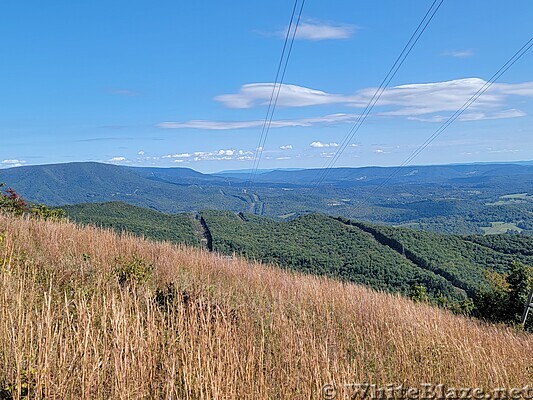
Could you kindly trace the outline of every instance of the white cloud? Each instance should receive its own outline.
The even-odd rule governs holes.
[[[209,151],[197,151],[189,153],[182,153],[163,155],[161,159],[172,159],[173,162],[178,163],[185,163],[201,161],[212,161],[235,160],[246,160],[251,159],[251,155],[255,154],[251,151],[231,149],[219,149],[221,150]]]
[[[384,149],[375,149],[374,152],[376,154],[391,154],[391,152]]]
[[[466,121],[494,119],[498,119],[513,118],[522,117],[527,115],[526,113],[520,110],[514,109],[507,109],[509,110],[498,111],[500,112],[488,113],[481,112],[475,113],[465,113],[461,115],[460,120]]]
[[[476,78],[433,83],[402,85],[387,89],[377,105],[400,107],[393,110],[382,113],[382,115],[399,116],[410,116],[423,115],[446,111],[456,111],[478,91],[487,82]],[[493,108],[502,106],[507,96],[519,93],[524,96],[533,96],[533,82],[522,84],[495,84],[480,97],[469,109],[474,110]],[[369,98],[373,95],[374,90],[366,89],[360,93]]]
[[[331,94],[318,90],[290,84],[281,84],[277,105],[281,107],[297,107],[329,104],[342,103],[347,103],[351,101],[351,97],[341,95]],[[251,108],[256,106],[267,105],[269,104],[274,87],[274,83],[255,83],[243,85],[238,93],[234,94],[227,94],[216,96],[214,99],[229,108]]]
[[[321,40],[342,39],[348,39],[354,34],[357,28],[355,25],[347,24],[336,24],[323,22],[316,20],[309,19],[300,23],[295,37],[296,39],[317,41]],[[286,37],[287,28],[283,32],[279,32],[279,36]]]
[[[116,156],[118,157],[114,157],[108,160],[110,162],[123,162],[127,160],[126,158],[121,156]]]
[[[192,157],[192,154],[188,153],[177,153],[179,154],[167,155],[166,155],[161,158],[188,158]]]
[[[421,116],[425,118],[445,118],[444,116],[431,114],[454,112],[459,108],[487,82],[483,79],[477,78],[466,78],[441,82],[406,84],[389,88],[385,91],[376,105],[382,116],[401,117],[411,118]],[[362,108],[366,106],[375,94],[376,88],[365,88],[352,95],[335,94],[295,85],[282,84],[277,106],[288,107],[300,107],[339,104],[345,106]],[[507,98],[511,96],[533,97],[533,81],[513,84],[495,83],[468,109],[477,112],[493,111],[499,108],[505,107]],[[273,83],[259,83],[243,85],[238,93],[218,96],[214,99],[231,108],[248,108],[267,105],[270,99],[273,87]],[[497,118],[506,118],[517,117],[522,111],[516,109],[514,113],[500,114]]]
[[[13,165],[11,164],[18,164],[25,163],[25,161],[16,159],[6,159],[1,162],[3,164]]]
[[[0,163],[2,167],[7,168],[18,167],[22,166],[27,162],[23,160],[13,159],[6,159],[0,162]]]
[[[522,150],[516,149],[507,149],[497,150],[493,150],[489,148],[489,153],[512,153],[519,152]]]
[[[163,122],[157,125],[159,128],[168,129],[192,129],[215,130],[227,130],[259,128],[263,126],[264,120],[236,121],[219,121],[195,120],[184,122]],[[317,117],[287,120],[276,120],[272,121],[270,127],[273,128],[298,127],[306,127],[322,125],[334,125],[344,123],[349,123],[354,122],[359,115],[338,113]]]
[[[471,50],[455,50],[453,51],[447,51],[442,53],[441,55],[444,56],[460,58],[463,58],[470,57],[474,55],[474,52]]]
[[[284,156],[279,156],[281,157],[276,157],[276,160],[290,160],[291,158],[292,157]]]
[[[137,154],[141,156],[145,155],[145,151],[142,150],[137,153]]]
[[[282,150],[292,150],[293,148],[294,147],[290,144],[286,144],[288,145],[283,145],[279,147]]]
[[[310,147],[317,148],[334,148],[339,146],[338,144],[334,142],[330,143],[324,143],[319,141],[315,141],[311,143],[310,142]]]
[[[493,120],[494,119],[504,119],[522,117],[527,115],[526,113],[520,110],[514,109],[509,109],[496,112],[466,112],[461,115],[457,120],[464,121]],[[443,115],[433,115],[428,117],[406,117],[410,120],[425,122],[430,122],[441,123],[450,118]]]

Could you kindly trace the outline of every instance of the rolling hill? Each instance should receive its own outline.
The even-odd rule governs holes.
[[[165,214],[149,209],[134,206],[119,202],[109,203],[89,203],[64,207],[64,209],[73,220],[105,228],[111,228],[119,232],[126,231],[130,233],[157,241],[169,241],[175,243],[198,246],[201,241],[196,231],[199,223],[194,224],[194,214]]]
[[[373,167],[331,169],[326,182],[318,188],[313,186],[317,170],[273,171],[258,174],[257,185],[246,190],[246,176],[232,173],[227,176],[207,175],[185,168],[136,168],[94,163],[73,163],[52,165],[20,167],[0,170],[0,182],[5,182],[30,201],[56,206],[92,202],[96,203],[119,201],[168,213],[196,212],[205,209],[226,210],[234,212],[252,213],[281,220],[289,219],[309,213],[320,213],[384,224],[405,226],[438,232],[472,234],[513,231],[533,234],[533,165],[502,164],[405,167],[397,177],[382,188],[381,183],[395,169]]]

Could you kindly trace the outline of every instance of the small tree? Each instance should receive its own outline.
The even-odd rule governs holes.
[[[491,283],[491,288],[487,289],[479,290],[476,294],[474,301],[475,307],[475,315],[483,319],[498,322],[502,322],[510,324],[517,324],[520,320],[521,315],[530,290],[533,283],[533,274],[531,268],[519,262],[513,262],[508,274],[500,274],[493,272],[489,274],[489,279]]]
[[[413,301],[418,302],[428,303],[430,299],[425,286],[421,285],[413,284],[410,291],[409,296]]]
[[[50,209],[50,208],[42,204],[38,204],[31,207],[30,212],[31,215],[45,220],[52,220],[56,221],[64,219],[66,217],[66,213],[63,209],[57,208]]]
[[[508,305],[509,309],[509,318],[512,323],[519,323],[526,302],[530,291],[533,280],[531,269],[525,265],[517,262],[513,262],[510,272],[507,278],[507,282],[510,288],[509,295],[509,301]]]

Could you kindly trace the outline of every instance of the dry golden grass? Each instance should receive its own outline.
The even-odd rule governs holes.
[[[3,396],[68,399],[129,399],[152,398],[179,399],[317,399],[323,384],[360,382],[418,384],[425,382],[492,388],[521,386],[532,381],[533,337],[507,328],[485,325],[401,298],[326,279],[299,275],[239,260],[229,260],[200,250],[150,242],[93,228],[81,228],[71,224],[17,219],[0,216],[0,389]],[[134,256],[153,265],[153,275],[149,280],[119,285],[115,267],[134,260]],[[168,286],[173,287],[174,300],[163,303]],[[157,302],[156,288],[164,289]]]

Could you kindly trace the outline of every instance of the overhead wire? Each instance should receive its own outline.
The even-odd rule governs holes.
[[[342,154],[346,149],[368,116],[387,88],[390,83],[413,49],[441,6],[444,0],[434,0],[415,30],[379,86],[366,106],[362,114],[360,114],[354,123],[345,135],[338,149],[333,156],[326,162],[325,167],[319,170],[314,188],[318,188],[323,183],[329,171],[336,163]]]
[[[258,145],[255,152],[249,177],[246,187],[249,189],[253,187],[260,163],[267,138],[269,133],[273,118],[275,109],[278,101],[285,76],[288,64],[292,51],[298,28],[299,27],[304,6],[306,0],[301,1],[300,7],[297,16],[296,13],[299,0],[295,0],[290,21],[285,38],[284,44],[277,70],[276,77],[273,87],[268,106],[266,116],[264,121],[259,139]]]
[[[431,135],[408,157],[398,166],[393,171],[381,184],[377,187],[362,201],[360,206],[367,204],[370,199],[382,188],[395,177],[398,173],[424,150],[454,122],[506,72],[533,47],[533,36],[518,50],[507,61],[497,72],[493,74],[489,80],[484,83],[460,108],[456,111]]]

